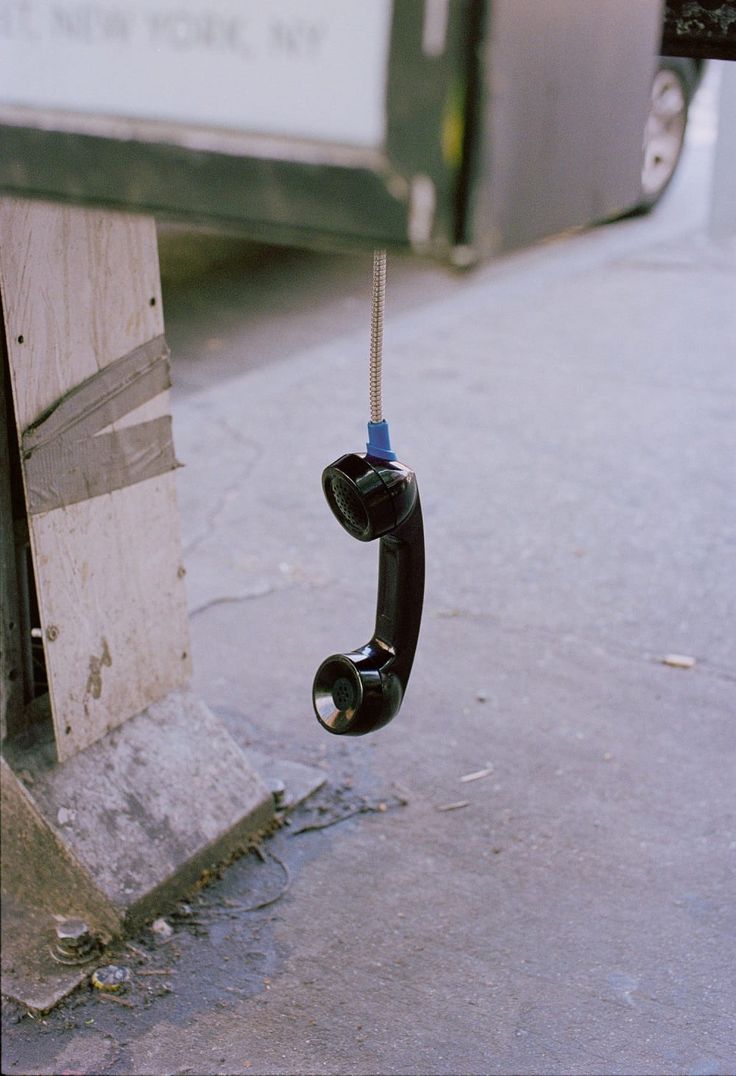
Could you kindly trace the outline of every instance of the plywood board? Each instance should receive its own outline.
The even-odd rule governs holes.
[[[171,472],[85,501],[29,516],[29,523],[59,760],[68,758],[156,700],[187,683],[190,674],[189,645],[174,476]],[[21,433],[66,394],[105,366],[164,332],[155,229],[153,219],[28,201],[4,200],[0,205],[0,279],[17,427]],[[114,429],[170,413],[167,391],[109,427]]]
[[[10,447],[4,384],[4,371],[0,364],[0,741],[4,740],[15,716],[22,706],[23,682],[21,665],[19,615],[16,576],[14,531],[9,478],[10,462],[8,455]],[[3,344],[0,339],[0,363],[4,362]]]

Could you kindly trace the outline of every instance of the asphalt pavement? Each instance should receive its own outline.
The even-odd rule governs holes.
[[[6,1072],[382,1074],[509,1073],[730,1073],[736,1069],[735,763],[736,759],[736,432],[736,255],[732,244],[707,234],[705,186],[697,208],[565,237],[454,278],[434,269],[411,277],[405,261],[394,262],[398,302],[389,305],[385,344],[385,401],[397,452],[417,473],[424,504],[428,582],[420,643],[403,710],[390,726],[370,737],[350,741],[325,734],[311,715],[311,680],[322,658],[369,638],[375,602],[376,549],[352,541],[335,523],[320,493],[321,468],[344,452],[361,449],[365,438],[369,257],[345,257],[338,299],[317,278],[302,295],[303,337],[295,308],[270,304],[269,362],[256,358],[247,316],[238,321],[232,272],[202,278],[202,317],[180,298],[192,284],[170,283],[169,334],[182,355],[174,415],[192,630],[196,692],[221,716],[242,748],[307,764],[325,773],[323,788],[255,855],[233,865],[173,921],[173,942],[144,936],[128,954],[146,988],[117,1003],[82,992],[41,1023],[27,1018],[6,1028]],[[320,266],[327,256],[282,255],[281,296],[292,266]],[[250,251],[239,279],[244,294],[267,252]]]

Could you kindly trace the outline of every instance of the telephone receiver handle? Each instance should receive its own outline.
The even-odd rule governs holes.
[[[402,681],[402,695],[410,674],[416,649],[421,623],[425,576],[424,530],[420,499],[417,493],[416,503],[408,518],[395,531],[380,538],[376,618],[374,633],[371,644],[393,651],[394,656],[390,671]]]

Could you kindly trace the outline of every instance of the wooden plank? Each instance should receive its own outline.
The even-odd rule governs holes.
[[[0,267],[17,426],[24,430],[63,395],[105,365],[163,331],[154,222],[151,218],[65,208],[50,203],[5,199],[0,204]]]
[[[66,759],[156,700],[186,684],[191,673],[174,475],[169,473],[120,490],[30,517],[29,523],[59,760]],[[0,204],[0,276],[17,427],[20,433],[70,390],[108,364],[164,331],[155,228],[151,218],[7,199]],[[110,426],[114,429],[170,413],[167,391]]]
[[[0,741],[5,740],[9,727],[15,725],[23,703],[23,682],[20,646],[20,621],[18,605],[14,530],[9,476],[10,472],[9,452],[15,448],[11,443],[8,422],[8,402],[5,398],[4,344],[0,338]]]

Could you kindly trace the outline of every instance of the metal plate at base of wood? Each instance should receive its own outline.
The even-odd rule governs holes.
[[[28,516],[58,756],[63,761],[155,701],[186,684],[191,673],[174,475],[170,472],[81,502]],[[7,199],[0,204],[0,283],[17,429],[20,435],[74,388],[105,367],[164,332],[155,227],[151,218]],[[168,393],[163,392],[108,427],[115,430],[169,414]]]
[[[116,910],[95,885],[93,880],[60,835],[53,830],[41,813],[32,794],[3,757],[0,761],[3,893],[2,906],[2,993],[37,1012],[45,1012],[82,982],[95,965],[61,965],[51,956],[58,919],[81,917],[87,922],[93,935],[108,939],[120,933],[121,921]]]

